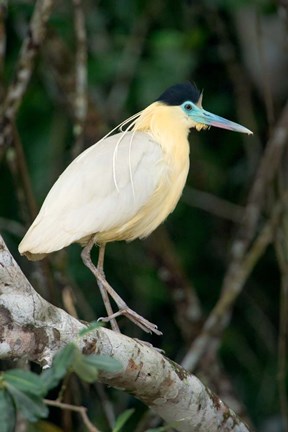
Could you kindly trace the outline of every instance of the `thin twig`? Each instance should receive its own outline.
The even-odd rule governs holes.
[[[15,193],[18,202],[21,219],[25,221],[25,225],[30,221],[31,221],[28,215],[29,213],[27,202],[26,203],[24,188],[19,174],[17,160],[16,152],[15,148],[12,146],[8,148],[5,154],[6,158],[6,162],[11,174],[14,184]]]
[[[47,38],[43,52],[45,64],[43,70],[44,78],[48,83],[49,87],[55,88],[56,85],[57,92],[54,92],[54,96],[58,99],[58,105],[60,100],[60,104],[64,105],[70,116],[75,120],[75,90],[76,86],[74,68],[75,70],[74,58],[68,47],[58,35],[50,31]],[[85,122],[85,134],[84,141],[90,143],[94,142],[101,138],[107,131],[107,128],[102,117],[96,107],[91,95],[87,94],[87,116]]]
[[[22,218],[28,225],[35,217],[37,213],[37,206],[34,194],[32,188],[31,181],[28,170],[22,144],[16,126],[12,125],[12,129],[11,131],[13,139],[12,144],[6,151],[7,163],[10,169],[14,181],[17,198]],[[46,296],[49,292],[49,297],[51,300],[55,299],[55,287],[51,279],[51,269],[48,261],[44,260],[34,266],[39,269],[37,272],[41,279],[39,283],[39,288],[46,290]],[[11,228],[13,227],[10,223],[6,228]],[[22,234],[18,236],[21,237]]]
[[[102,371],[99,375],[99,381],[127,391],[146,404],[157,413],[169,424],[173,424],[178,431],[191,431],[195,429],[213,432],[228,430],[235,431],[248,432],[249,428],[214,394],[195,377],[173,362],[162,355],[154,349],[144,346],[136,341],[118,333],[99,327],[91,337],[78,340],[80,350],[84,353],[104,354],[119,360],[123,367],[121,371],[114,373]],[[6,312],[0,314],[2,337],[5,341],[5,349],[1,354],[2,359],[10,359],[22,357],[25,352],[25,359],[32,359],[42,365],[50,365],[56,352],[67,343],[75,339],[84,325],[60,309],[51,305],[37,294],[25,277],[0,236],[0,265],[1,269],[0,288],[0,301],[2,310]],[[15,287],[17,287],[17,294],[15,297]]]
[[[79,311],[81,311],[81,315],[84,316],[87,321],[91,321],[95,319],[95,313],[92,307],[85,297],[83,292],[73,279],[69,276],[69,272],[67,271],[68,257],[66,250],[62,250],[53,256],[53,261],[54,279],[56,284],[58,288],[62,293],[63,290],[62,299],[63,303],[67,311],[69,311],[70,315],[77,317]],[[67,305],[65,298],[65,292],[67,290],[71,293],[70,296],[71,305]],[[74,308],[76,311],[72,312]],[[69,310],[71,306],[72,310]]]
[[[171,296],[174,307],[175,315],[175,319],[181,331],[184,340],[189,344],[195,338],[203,321],[201,306],[193,284],[189,281],[179,261],[179,258],[165,226],[161,226],[157,230],[145,243],[147,244],[149,253],[153,259],[154,263],[158,270],[158,274],[160,278],[167,287]]]
[[[61,387],[58,394],[56,402],[62,403],[60,402],[62,402],[66,391],[68,386],[68,384],[71,378],[71,374],[67,373],[69,374],[66,374],[62,382]]]
[[[17,66],[15,75],[12,82],[9,87],[7,93],[6,98],[1,109],[1,126],[2,132],[0,136],[0,147],[11,140],[12,124],[25,92],[33,70],[36,54],[37,54],[45,36],[47,23],[50,16],[54,0],[38,0],[35,6],[29,27],[27,35],[22,45]]]
[[[243,220],[244,212],[245,208],[218,197],[210,193],[202,191],[186,186],[183,194],[182,199],[185,203],[191,206],[201,209],[221,218],[231,221],[238,224]]]
[[[6,35],[5,24],[5,20],[7,9],[7,2],[6,0],[2,0],[0,3],[0,97],[2,93],[2,83],[4,68],[5,57],[6,49]]]
[[[107,107],[106,111],[110,114],[110,118],[114,121],[118,118],[119,114],[123,107],[127,98],[132,80],[142,52],[149,26],[149,22],[148,20],[149,14],[146,12],[139,16],[139,18],[135,21],[131,31],[131,34],[123,51],[122,56],[115,74],[114,84],[107,98]]]
[[[223,281],[222,294],[220,298],[210,314],[203,328],[202,332],[194,342],[184,359],[183,364],[187,368],[191,370],[195,368],[210,342],[215,339],[215,334],[218,341],[221,334],[227,326],[230,320],[230,316],[233,305],[240,293],[254,265],[266,249],[267,245],[271,242],[273,234],[272,227],[275,228],[274,223],[278,221],[283,207],[279,202],[274,208],[270,219],[254,242],[249,251],[251,241],[255,234],[265,196],[265,189],[275,176],[288,140],[288,102],[283,110],[282,114],[267,145],[257,172],[255,180],[250,192],[247,206],[245,207],[244,219],[240,229],[233,243],[231,251],[231,261]]]
[[[251,188],[248,198],[248,202],[241,225],[232,246],[231,253],[231,263],[230,268],[234,267],[235,263],[243,258],[255,234],[264,198],[266,184],[273,178],[277,169],[287,138],[288,132],[287,128],[288,122],[288,103],[287,103],[268,143],[257,170],[254,183]],[[212,5],[209,13],[205,15],[211,28],[215,29],[215,31],[220,40],[220,54],[223,60],[230,78],[233,83],[237,97],[236,101],[240,100],[237,106],[239,117],[245,123],[246,119],[253,122],[255,131],[257,126],[249,92],[247,92],[247,79],[243,81],[244,72],[238,62],[235,50],[229,39],[228,31],[224,21],[219,14],[216,8]],[[256,135],[256,139],[259,147],[259,141]],[[231,270],[228,268],[227,273]]]
[[[184,269],[182,267],[174,245],[170,238],[165,226],[161,226],[157,230],[145,243],[148,245],[148,250],[158,270],[158,274],[169,291],[174,306],[175,320],[179,327],[183,338],[186,344],[190,344],[196,337],[199,333],[199,329],[204,321],[204,317],[198,296],[192,284],[188,279]],[[202,358],[196,373],[205,375],[205,381],[214,391],[218,393],[222,400],[227,401],[232,405],[235,412],[243,418],[247,415],[244,407],[233,389],[232,383],[226,374],[215,352],[211,354],[211,350]],[[155,418],[153,414],[153,423],[150,422],[150,416],[139,425],[139,432],[149,427],[156,427]]]
[[[76,51],[75,72],[76,70],[75,79],[75,106],[74,111],[75,117],[74,132],[76,140],[73,150],[73,157],[75,157],[83,150],[84,144],[83,140],[84,136],[84,125],[87,113],[87,39],[85,25],[85,19],[81,0],[73,0],[74,8],[75,35],[76,39]]]
[[[233,89],[235,94],[235,105],[237,116],[241,124],[247,124],[254,133],[252,146],[250,137],[246,134],[242,134],[241,138],[244,143],[249,167],[249,177],[254,173],[262,152],[262,148],[260,140],[257,134],[257,130],[258,126],[252,100],[252,91],[249,85],[249,78],[243,66],[239,60],[239,54],[231,40],[231,36],[229,33],[227,20],[223,20],[223,15],[219,13],[219,10],[215,4],[211,3],[209,7],[210,13],[204,13],[210,27],[216,33],[219,40],[218,50],[220,58],[222,58],[224,67],[226,68],[228,77],[233,85]]]
[[[26,230],[25,229],[23,225],[17,221],[6,218],[0,217],[0,232],[7,232],[14,235],[14,236],[19,237],[19,238],[24,236]]]
[[[191,371],[195,369],[208,344],[218,338],[221,333],[224,329],[229,321],[231,310],[244,285],[255,265],[263,254],[273,239],[276,227],[279,222],[283,209],[283,202],[288,198],[288,191],[285,195],[274,207],[271,217],[265,225],[252,245],[249,251],[244,257],[240,264],[235,267],[233,277],[230,281],[231,283],[227,289],[223,290],[221,296],[209,316],[204,325],[201,333],[194,342],[182,362],[182,366]]]
[[[23,192],[25,197],[25,203],[27,204],[29,215],[29,223],[37,216],[38,208],[32,188],[31,181],[27,166],[25,155],[23,150],[23,146],[18,132],[15,126],[13,124],[13,131],[12,129],[13,137],[13,148],[15,149],[15,153],[17,169],[17,176],[19,176],[23,188]]]
[[[272,181],[279,166],[288,138],[288,101],[283,109],[282,113],[272,135],[267,144],[256,174],[255,179],[250,191],[242,225],[233,243],[231,251],[232,259],[230,266],[232,268],[236,262],[242,259],[249,246],[250,243],[255,234],[265,196],[266,186]],[[227,273],[229,273],[229,267]]]
[[[73,411],[79,413],[83,421],[83,422],[89,431],[90,432],[100,432],[100,430],[93,425],[89,419],[88,415],[87,414],[87,408],[82,406],[77,406],[52,400],[44,399],[44,402],[46,405],[56,407],[63,410],[68,410]]]
[[[249,194],[248,203],[245,209],[243,222],[235,239],[232,245],[231,252],[231,261],[223,281],[222,293],[224,293],[213,310],[216,311],[223,301],[222,299],[228,299],[229,295],[226,296],[226,292],[231,292],[231,296],[230,309],[242,289],[251,269],[245,267],[249,262],[251,256],[251,252],[257,245],[258,237],[249,251],[249,247],[252,239],[255,235],[267,188],[275,176],[288,140],[288,102],[283,110],[282,114],[268,143],[259,166],[254,183]],[[279,210],[280,202],[273,210],[270,220],[272,224]],[[226,324],[222,317],[221,332],[229,324],[229,317],[225,316]],[[269,220],[262,232],[264,236],[265,230],[269,228]]]
[[[101,383],[95,382],[95,387],[97,392],[105,415],[110,428],[112,429],[115,424],[115,416],[113,404],[107,395],[105,387]]]
[[[78,316],[76,308],[76,297],[71,286],[72,285],[65,285],[62,290],[61,292],[62,294],[62,301],[66,311],[72,316],[76,318],[78,318]]]
[[[277,376],[280,406],[282,417],[283,427],[283,431],[288,432],[288,401],[286,387],[286,374],[287,368],[286,364],[287,348],[287,338],[288,334],[287,325],[288,303],[288,286],[287,257],[284,256],[283,251],[280,244],[280,240],[276,238],[276,247],[277,258],[280,265],[281,273],[281,289],[280,300],[279,329],[278,354],[278,376]]]
[[[263,36],[263,25],[261,25],[261,20],[259,14],[257,14],[255,19],[258,49],[259,53],[260,69],[262,71],[263,89],[263,93],[266,111],[267,118],[269,127],[269,132],[271,133],[275,120],[275,115],[273,103],[273,98],[271,88],[272,83],[269,79],[269,76],[267,68],[267,62],[265,56],[265,50],[263,44],[264,43]]]
[[[288,400],[286,388],[286,383],[287,363],[286,359],[287,355],[288,319],[288,225],[287,221],[288,209],[288,204],[284,202],[285,209],[276,233],[274,244],[279,268],[281,274],[281,278],[279,314],[279,327],[278,350],[278,376],[277,376],[279,396],[280,408],[282,416],[283,431],[288,432]],[[287,180],[286,167],[288,155],[288,150],[283,159],[282,170],[279,170],[279,193],[283,194],[283,190],[287,185]]]

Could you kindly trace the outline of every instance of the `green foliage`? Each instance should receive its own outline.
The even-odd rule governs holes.
[[[59,382],[66,374],[71,367],[79,351],[76,345],[72,343],[69,343],[61,350],[54,356],[52,367],[42,372],[41,377],[43,383],[48,390],[55,387]]]
[[[12,369],[1,374],[0,389],[0,412],[5,413],[4,424],[6,429],[0,432],[12,432],[15,424],[16,414],[16,409],[20,411],[25,418],[30,422],[35,422],[48,416],[49,410],[43,399],[47,395],[48,391],[56,387],[66,374],[74,372],[83,382],[92,383],[97,379],[99,370],[110,372],[119,372],[122,368],[121,363],[117,360],[108,356],[94,355],[84,355],[74,343],[69,343],[57,353],[50,368],[44,371],[39,375],[32,372],[20,369]],[[90,330],[95,327],[95,322],[90,326]]]
[[[13,387],[15,387],[19,390],[24,392],[29,393],[35,396],[43,396],[46,392],[46,388],[41,380],[38,375],[34,373],[20,369],[13,369],[3,373],[3,378],[7,386],[7,384]]]
[[[31,372],[19,369],[15,369],[2,373],[1,378],[2,387],[1,392],[2,393],[1,398],[7,401],[9,397],[13,401],[12,406],[15,406],[23,415],[29,421],[33,422],[48,415],[48,409],[43,401],[43,397],[46,392],[46,390],[39,376]],[[12,418],[15,418],[15,410],[12,414]]]
[[[125,411],[120,415],[119,415],[117,419],[114,427],[112,432],[121,432],[121,431],[123,427],[131,416],[135,410],[133,409],[129,409]]]
[[[16,410],[14,401],[7,389],[2,387],[0,389],[0,402],[1,424],[1,432],[14,432],[15,425],[16,421]]]
[[[79,349],[75,357],[74,361],[72,365],[72,371],[76,373],[82,380],[86,382],[91,383],[97,379],[99,370],[103,370],[107,372],[117,372],[121,370],[122,366],[119,361],[113,358],[106,356],[102,355],[92,355],[86,356],[80,353]]]
[[[102,2],[82,1],[87,32],[89,117],[85,130],[84,145],[89,146],[121,121],[149,104],[170,84],[186,80],[195,81],[200,89],[204,88],[203,108],[239,122],[245,118],[246,126],[255,125],[256,139],[214,129],[191,133],[189,186],[209,194],[202,201],[194,199],[189,203],[183,199],[165,223],[165,229],[171,243],[172,261],[179,265],[180,276],[162,263],[160,255],[155,257],[148,240],[141,242],[109,244],[105,258],[105,272],[109,281],[131,307],[158,325],[164,334],[161,339],[148,336],[150,342],[164,349],[169,357],[178,359],[183,357],[190,343],[180,330],[175,305],[179,301],[178,288],[182,273],[188,288],[192,287],[203,312],[200,321],[195,323],[195,333],[199,332],[209,313],[216,303],[230,258],[231,242],[240,225],[213,212],[213,196],[244,207],[266,140],[273,128],[267,131],[267,94],[273,101],[275,123],[280,116],[282,107],[287,98],[287,72],[285,65],[286,54],[278,51],[283,27],[282,41],[288,38],[278,1],[266,0],[225,0],[175,1],[109,0]],[[26,228],[31,222],[27,208],[26,186],[30,183],[34,197],[39,207],[55,180],[72,158],[76,59],[73,1],[55,2],[49,25],[49,30],[37,58],[24,98],[20,103],[15,122],[23,148],[24,159],[29,175],[24,181],[16,166],[14,146],[0,153],[0,230],[13,254],[37,288],[46,275],[23,257],[18,256],[17,247]],[[221,360],[241,401],[259,430],[266,430],[268,422],[281,417],[277,381],[279,361],[277,357],[279,318],[279,271],[275,253],[267,252],[247,282],[247,288],[234,308],[230,324],[221,342]],[[34,407],[34,417],[41,411],[37,403],[48,391],[55,388],[68,373],[74,373],[90,382],[97,379],[99,358],[84,357],[70,344],[55,357],[53,365],[39,376],[39,395],[34,377],[27,383],[27,375],[13,371],[1,376],[0,391],[1,426],[11,432],[15,421],[16,399],[23,394]],[[54,284],[55,292],[67,276],[76,291],[77,311],[81,319],[89,321],[103,315],[103,307],[95,287],[95,281],[81,262],[79,245],[70,245],[61,273],[52,256],[47,286]],[[0,59],[0,104],[14,78],[18,57],[36,2],[12,0],[7,3],[7,13],[1,16],[1,33],[7,41],[5,57]],[[139,419],[145,409],[132,398],[109,389],[116,411],[121,412],[132,406],[138,407],[133,418]],[[144,335],[122,317],[119,321],[123,332],[141,339]],[[97,406],[96,392],[87,394],[86,386],[79,398]],[[250,34],[254,25],[258,40],[251,37],[247,46],[243,44],[243,35]],[[263,216],[264,223],[270,210],[268,201]],[[96,422],[104,416],[95,410]],[[133,432],[130,421],[124,432]],[[6,379],[10,388],[16,389],[14,397],[6,385]],[[115,103],[118,107],[117,113],[111,116]],[[89,326],[80,336],[85,336],[90,330]],[[21,229],[12,229],[16,221]],[[103,431],[109,430],[103,419]],[[277,76],[282,70],[284,75],[282,80]],[[258,63],[256,52],[261,49]]]
[[[90,324],[79,332],[79,337],[81,337],[85,336],[96,329],[100,327],[103,327],[103,323],[102,323],[98,321],[94,321],[90,323],[88,323]]]
[[[42,373],[41,377],[44,384],[48,390],[56,386],[59,382],[66,374],[67,372],[71,373],[73,372],[86,382],[91,383],[97,379],[99,370],[103,370],[109,372],[119,372],[122,368],[121,363],[117,360],[108,356],[96,355],[84,355],[74,343],[69,343],[55,356],[52,367]]]
[[[21,391],[16,385],[12,385],[6,382],[6,388],[9,393],[13,399],[17,409],[21,412],[26,419],[32,422],[36,421],[40,418],[47,417],[48,413],[48,407],[44,403],[42,397],[34,395],[29,392],[30,389],[26,391]]]

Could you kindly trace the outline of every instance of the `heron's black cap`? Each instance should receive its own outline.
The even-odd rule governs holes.
[[[195,85],[189,82],[184,82],[186,83],[177,84],[170,87],[164,91],[156,101],[162,102],[168,105],[175,106],[180,105],[186,101],[189,100],[194,103],[197,103],[199,99],[201,94]]]

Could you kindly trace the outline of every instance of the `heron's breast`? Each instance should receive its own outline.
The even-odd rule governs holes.
[[[153,193],[147,201],[136,213],[129,221],[108,231],[99,233],[95,236],[95,240],[100,243],[118,240],[123,240],[130,241],[139,238],[144,238],[151,234],[167,217],[174,209],[180,198],[185,185],[189,169],[189,145],[187,140],[176,149],[171,147],[166,151],[163,152],[163,159],[161,162],[161,167],[162,173],[158,183]]]

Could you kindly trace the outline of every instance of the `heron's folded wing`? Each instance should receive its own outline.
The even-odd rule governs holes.
[[[19,246],[20,253],[27,251],[34,253],[48,253],[62,248],[86,236],[99,232],[108,230],[125,223],[136,214],[139,209],[147,202],[157,186],[165,168],[162,162],[162,151],[160,145],[154,141],[148,133],[140,132],[121,132],[98,142],[86,150],[73,161],[60,176],[48,194],[38,215]]]

